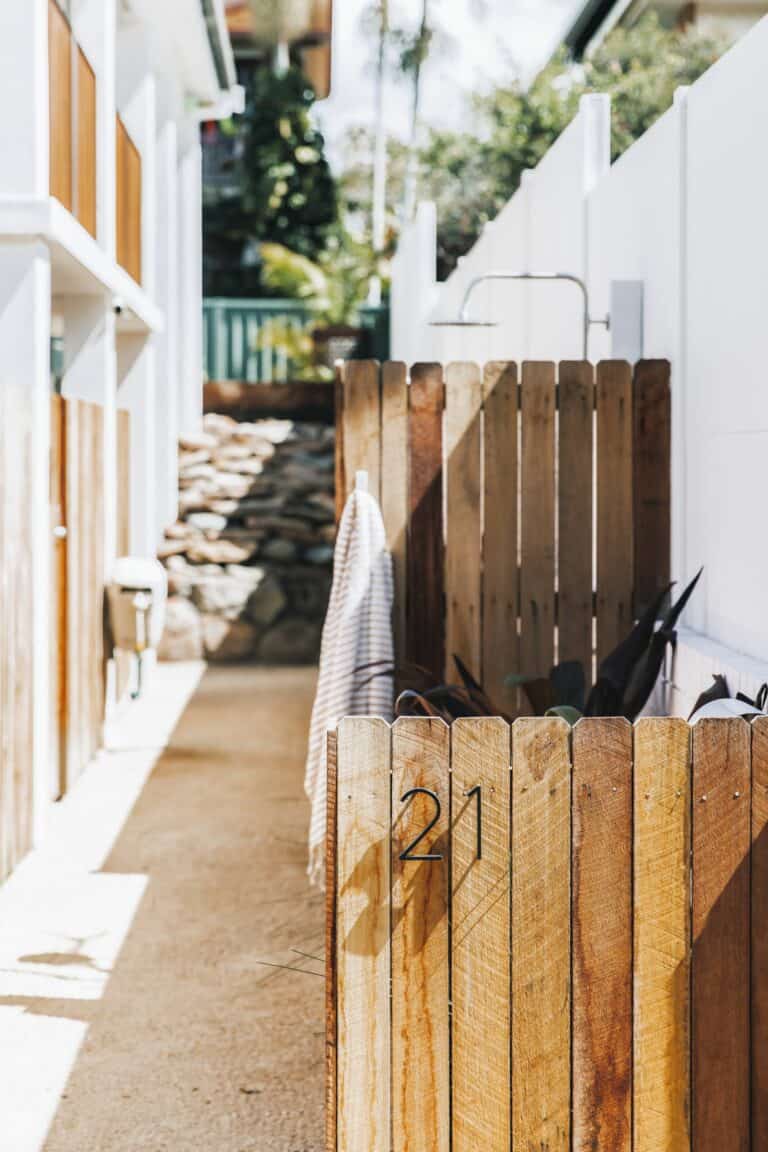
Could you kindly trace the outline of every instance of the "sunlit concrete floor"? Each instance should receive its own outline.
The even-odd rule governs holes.
[[[305,872],[308,809],[302,793],[303,762],[314,681],[312,669],[202,669],[198,666],[161,666],[149,694],[118,723],[109,746],[56,811],[53,830],[0,893],[0,1152],[320,1152],[323,1145],[323,991],[322,958],[322,897],[308,887]]]

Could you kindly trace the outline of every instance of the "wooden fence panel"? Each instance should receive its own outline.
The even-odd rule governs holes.
[[[449,1152],[449,1024],[448,845],[450,790],[449,785],[449,729],[440,720],[400,719],[392,729],[392,1089],[393,1152]],[[413,789],[428,789],[438,797],[440,809],[433,798],[423,792],[407,797]],[[418,836],[429,828],[427,835],[415,844]]]
[[[700,721],[693,729],[693,780],[692,995],[694,1022],[692,1037],[693,1145],[695,1152],[744,1152],[750,1145],[750,1027],[749,1022],[750,876],[750,728],[742,719]]]
[[[387,1152],[389,1145],[390,1113],[389,1075],[390,1059],[390,1014],[382,1009],[389,997],[390,866],[389,853],[390,801],[390,730],[383,721],[372,719],[345,719],[339,724],[337,737],[336,832],[338,840],[336,925],[338,960],[336,969],[338,1014],[337,1019],[339,1057],[337,1071],[339,1118],[337,1139],[339,1152]]]
[[[597,653],[598,663],[623,639],[632,626],[633,535],[632,462],[632,426],[631,371],[628,364],[618,361],[604,361],[597,366]]]
[[[634,376],[626,362],[603,362],[597,369],[582,362],[562,362],[556,384],[554,363],[525,363],[519,387],[517,365],[502,362],[486,364],[480,385],[479,369],[472,364],[416,364],[408,380],[406,365],[391,363],[380,368],[372,361],[345,364],[337,384],[337,513],[351,490],[357,469],[367,469],[371,491],[379,497],[395,569],[395,648],[398,665],[420,664],[438,679],[456,679],[452,652],[459,653],[500,709],[513,715],[518,705],[518,690],[503,683],[510,673],[546,678],[554,661],[580,660],[589,685],[595,665],[631,630],[634,600],[644,605],[650,591],[667,582],[669,567],[669,365],[664,361],[640,362]]]
[[[409,524],[407,562],[407,659],[430,670],[439,679],[443,677],[445,661],[444,554],[443,529],[443,461],[442,432],[444,393],[442,369],[438,364],[417,364],[412,367],[409,395]]]
[[[635,991],[633,1099],[634,1152],[686,1152],[690,1147],[690,780],[689,726],[682,720],[648,719],[637,722],[634,735],[634,954]]]
[[[480,499],[481,477],[481,446],[480,417],[482,398],[479,370],[475,364],[455,363],[447,366],[445,377],[445,412],[444,437],[446,496],[445,544],[446,618],[446,681],[456,681],[454,655],[458,655],[475,678],[481,675],[481,582],[482,526]]]
[[[338,877],[337,872],[338,839],[337,834],[337,797],[338,751],[337,730],[329,730],[327,734],[326,755],[326,796],[325,899],[325,1025],[326,1039],[325,1082],[325,1152],[337,1152],[338,1110],[338,1092],[337,969],[341,959],[337,952]]]
[[[483,600],[482,680],[487,693],[497,707],[511,714],[515,706],[516,694],[503,683],[507,675],[519,672],[519,644],[517,624],[519,609],[518,558],[518,392],[517,369],[515,364],[496,362],[485,366],[483,385],[484,420],[483,425],[484,477]]]
[[[509,864],[511,824],[510,787],[510,732],[507,724],[497,718],[458,720],[452,729],[452,823],[452,1069],[454,1086],[452,1100],[453,1152],[509,1152],[511,1127],[510,976],[510,907]]]
[[[406,567],[408,512],[408,391],[406,366],[401,363],[387,363],[382,366],[382,397],[381,401],[382,423],[382,461],[387,471],[382,471],[381,490],[381,505],[388,546],[392,557],[394,588],[393,634],[396,665],[401,666],[405,659],[406,645]]]
[[[522,430],[521,435],[521,548],[520,613],[521,617],[520,672],[532,677],[547,676],[554,661],[555,508],[554,448],[555,444],[555,371],[553,363],[529,362],[523,365],[521,397]]]
[[[545,1148],[550,1152],[568,1152],[570,1145],[571,1060],[570,1055],[570,895],[571,813],[570,790],[569,729],[562,719],[519,719],[513,729],[512,948],[512,986],[513,1148]]]
[[[763,1148],[766,1062],[764,927],[767,722],[702,721],[692,730],[680,719],[644,719],[633,728],[618,718],[584,720],[571,731],[561,719],[520,719],[511,727],[499,718],[457,720],[451,730],[436,720],[344,720],[329,745],[328,926],[328,1151],[411,1152],[530,1149],[624,1152],[744,1152]]]
[[[558,490],[558,661],[581,660],[588,680],[592,669],[593,637],[593,553],[592,540],[593,490],[594,371],[590,364],[582,362],[563,362],[559,367]]]

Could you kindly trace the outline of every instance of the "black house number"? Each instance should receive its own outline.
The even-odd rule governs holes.
[[[406,791],[401,798],[401,803],[405,804],[416,795],[424,795],[429,797],[434,805],[434,814],[429,822],[408,845],[399,856],[399,860],[414,862],[443,860],[443,855],[439,853],[428,853],[420,854],[415,852],[416,848],[438,822],[441,814],[441,803],[437,794],[430,789],[419,787]],[[476,860],[482,860],[482,787],[478,785],[468,790],[463,794],[469,799],[476,798],[477,804],[476,839]]]

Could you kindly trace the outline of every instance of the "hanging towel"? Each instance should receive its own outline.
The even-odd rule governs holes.
[[[332,588],[322,636],[317,692],[312,715],[309,746],[305,775],[305,790],[311,802],[308,874],[312,883],[323,885],[324,847],[326,824],[326,735],[344,715],[380,716],[389,721],[393,710],[393,676],[379,676],[370,680],[371,671],[356,671],[378,660],[392,666],[394,657],[392,627],[393,583],[391,558],[386,548],[386,537],[380,509],[374,497],[362,490],[354,490],[348,499],[340,522],[335,549]]]

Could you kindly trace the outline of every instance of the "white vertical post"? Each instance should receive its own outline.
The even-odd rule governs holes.
[[[690,421],[696,426],[696,412],[689,410],[687,373],[688,369],[688,235],[688,86],[681,86],[675,91],[673,105],[676,115],[679,172],[678,191],[678,318],[677,351],[671,397],[672,442],[671,447],[671,559],[672,577],[686,583],[694,573],[689,571],[687,497],[688,476],[687,441]],[[701,603],[706,602],[702,594],[693,599]]]
[[[203,354],[202,321],[202,157],[197,128],[193,125],[181,147],[179,174],[179,320],[181,333],[179,395],[179,433],[190,433],[199,429],[202,416]]]
[[[177,135],[175,121],[169,119],[161,126],[157,142],[157,272],[156,279],[157,301],[165,315],[165,328],[156,338],[157,356],[156,417],[157,439],[157,495],[162,527],[176,518],[178,498],[177,442],[178,438],[179,340],[179,217],[178,194]]]
[[[116,79],[115,59],[116,37],[116,0],[80,0],[72,15],[73,25],[78,40],[96,76],[96,135],[97,235],[100,244],[110,257],[114,258],[116,250]]]
[[[120,406],[131,413],[130,461],[132,482],[130,516],[131,549],[138,556],[155,557],[160,534],[156,485],[155,415],[156,361],[154,342],[144,335],[120,333],[117,340],[118,401]]]
[[[611,166],[611,103],[609,95],[592,93],[581,97],[579,105],[579,116],[583,119],[584,161],[582,193],[583,197],[582,217],[583,221],[583,244],[581,266],[578,272],[585,284],[589,285],[591,273],[590,258],[589,195]],[[587,355],[589,355],[590,341],[588,327],[587,336]]]

